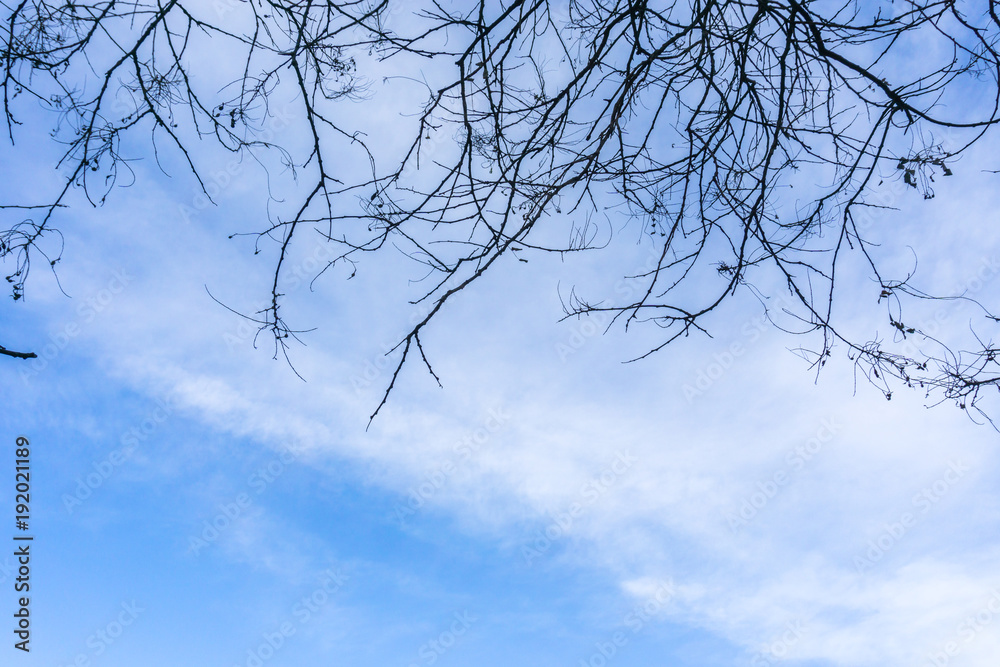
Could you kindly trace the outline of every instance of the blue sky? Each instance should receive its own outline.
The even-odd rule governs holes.
[[[415,364],[405,368],[389,403],[365,431],[392,372],[383,355],[405,332],[414,311],[400,306],[422,288],[400,254],[367,258],[354,279],[340,266],[312,285],[291,279],[285,316],[308,332],[290,354],[305,383],[233,314],[212,301],[205,288],[232,308],[251,312],[267,294],[272,247],[254,257],[251,239],[226,237],[262,226],[267,182],[262,170],[205,147],[199,156],[219,187],[218,206],[203,206],[176,156],[137,162],[135,186],[116,189],[102,208],[78,204],[58,220],[67,244],[58,279],[36,267],[25,302],[0,304],[0,343],[41,352],[41,360],[0,362],[4,442],[23,434],[32,442],[33,640],[28,658],[4,645],[4,663],[53,666],[268,665],[567,665],[993,665],[1000,650],[1000,551],[997,434],[946,404],[930,410],[918,392],[899,392],[890,401],[855,376],[842,355],[816,378],[748,294],[736,299],[712,320],[714,338],[691,337],[638,364],[621,364],[656,343],[656,330],[621,332],[574,320],[560,322],[559,288],[582,283],[596,298],[612,293],[621,266],[641,267],[649,256],[637,230],[625,227],[610,254],[563,264],[558,257],[512,258],[454,302],[423,339],[443,390]],[[925,286],[992,297],[1000,278],[997,176],[983,173],[997,147],[988,137],[930,202],[889,189],[896,211],[874,221],[888,261],[906,268],[916,250]],[[0,170],[3,197],[52,191],[54,147],[25,140],[6,150]],[[889,332],[874,284],[858,277],[842,317],[859,330]],[[375,85],[372,100],[345,110],[376,123],[397,121],[399,100]],[[964,328],[975,312],[947,301],[914,312],[920,320]],[[328,255],[319,239],[300,244],[291,263],[307,275]],[[14,605],[10,556],[0,559],[0,606]],[[293,144],[300,139],[292,112],[271,131]],[[26,137],[49,122],[39,114],[21,130]],[[274,180],[293,198],[295,185],[278,172]]]

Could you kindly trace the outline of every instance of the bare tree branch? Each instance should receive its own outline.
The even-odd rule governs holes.
[[[4,115],[13,142],[22,98],[43,104],[58,116],[64,183],[45,205],[2,209],[15,217],[0,238],[0,259],[14,266],[7,279],[19,300],[33,253],[59,261],[48,240],[54,215],[76,188],[97,206],[128,164],[121,138],[142,131],[152,135],[155,155],[166,138],[205,191],[190,137],[206,137],[238,155],[275,153],[309,179],[300,199],[262,223],[256,245],[275,243],[277,257],[268,307],[250,316],[286,358],[294,330],[283,321],[279,280],[304,227],[316,229],[339,251],[319,273],[344,262],[355,272],[366,254],[399,250],[433,278],[420,299],[429,309],[399,342],[403,353],[372,419],[385,405],[414,342],[426,369],[440,383],[422,347],[444,306],[510,254],[525,262],[533,254],[598,252],[620,242],[614,236],[598,244],[590,226],[594,213],[622,216],[653,250],[655,265],[627,279],[617,300],[588,301],[573,291],[565,315],[611,314],[611,324],[659,326],[663,340],[640,359],[691,333],[708,331],[707,317],[739,293],[786,304],[787,330],[810,341],[802,352],[819,372],[838,348],[888,399],[897,385],[923,388],[931,401],[947,400],[985,417],[979,405],[1000,383],[992,334],[998,321],[984,308],[965,352],[965,330],[933,335],[903,321],[903,306],[935,298],[915,286],[916,277],[889,275],[876,244],[906,243],[872,222],[873,213],[892,209],[877,197],[887,186],[932,199],[936,179],[953,176],[958,158],[1000,123],[1000,24],[991,1],[815,3],[801,0],[688,0],[664,4],[647,0],[519,0],[416,3],[409,12],[385,1],[254,0],[229,4],[213,18],[203,5],[177,0],[56,2],[28,0],[8,6],[2,45]],[[366,71],[397,62],[400,81],[425,85],[426,101],[411,119],[412,139],[399,159],[379,162],[361,129],[342,126],[337,104],[366,101]],[[277,94],[292,93],[300,107],[309,146],[302,156],[254,136]],[[835,305],[859,300],[857,265],[864,265],[895,340],[848,334]],[[206,88],[201,48],[208,44],[232,54],[243,72],[222,93]],[[347,157],[363,168],[333,169]],[[919,349],[901,352],[894,347],[904,339]]]

